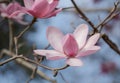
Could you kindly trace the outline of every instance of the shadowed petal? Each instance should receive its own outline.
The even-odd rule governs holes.
[[[14,19],[19,23],[23,25],[28,25],[30,23],[23,21],[23,15],[26,13],[20,13],[16,16],[13,16],[13,20]]]
[[[88,48],[95,45],[98,40],[100,36],[100,34],[98,33],[94,35],[89,38],[84,48]]]
[[[14,3],[10,3],[7,8],[6,11],[9,15],[10,15],[16,11],[21,10],[22,9],[21,5],[20,5],[16,2],[12,2]]]
[[[86,40],[88,33],[88,26],[86,24],[82,24],[80,25],[76,28],[76,29],[73,34],[78,44],[80,50],[82,47],[83,47],[86,42]]]
[[[76,41],[72,35],[70,34],[68,34],[64,37],[63,42],[63,49],[65,53],[68,57],[72,57],[76,56],[76,55],[78,51],[78,46]]]
[[[66,55],[63,54],[54,50],[34,50],[34,54],[35,53],[39,55],[46,56],[47,59],[52,60],[56,60],[66,58]]]
[[[24,0],[24,4],[26,8],[31,9],[33,4],[34,4],[34,1],[36,0]]]
[[[93,54],[99,50],[101,48],[98,46],[92,46],[92,47],[85,49],[83,49],[79,52],[78,53],[76,57],[85,56]]]
[[[67,59],[66,63],[71,66],[82,66],[83,65],[82,61],[76,58],[69,58],[71,59]]]
[[[57,16],[55,15],[63,10],[59,8],[60,9],[57,9],[43,17],[44,18],[48,18],[53,16]]]
[[[64,37],[63,33],[56,28],[52,27],[48,27],[47,32],[47,38],[49,42],[53,48],[60,52],[63,52],[62,41],[63,35]]]
[[[22,13],[26,14],[24,13],[31,14],[29,12],[25,11],[24,7],[23,9],[13,12],[12,14],[7,17],[10,18],[14,18],[14,16],[16,16],[20,14],[24,14]]]

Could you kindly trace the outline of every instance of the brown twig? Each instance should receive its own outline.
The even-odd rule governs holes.
[[[82,17],[82,19],[83,19],[87,22],[88,22],[91,27],[93,28],[94,32],[92,33],[97,33],[98,31],[96,27],[94,25],[89,19],[82,11],[80,8],[79,9],[74,0],[71,0],[75,8]]]
[[[101,32],[101,28],[100,30],[98,30],[98,26],[99,28],[102,24],[103,25],[109,21],[114,17],[114,13],[117,9],[119,2],[118,2],[114,4],[115,6],[111,12],[105,19],[105,20],[102,21],[97,27],[97,28],[95,27],[93,23],[88,19],[90,18],[86,18],[88,17],[80,10],[82,9],[79,9],[74,1],[75,0],[71,0],[75,8],[78,12],[83,18],[81,19],[84,19],[93,29],[93,34],[96,33]],[[102,37],[105,42],[116,52],[120,55],[120,53],[118,47],[116,47],[117,45],[110,40],[106,34],[102,34],[104,35]],[[102,26],[102,27],[103,27],[104,26]]]
[[[60,70],[61,70],[65,69],[69,67],[69,65],[66,65],[60,68],[52,69],[54,74],[53,76],[56,77],[59,71]]]
[[[31,26],[35,23],[37,19],[35,18],[33,18],[32,22],[21,32],[19,34],[16,38],[19,39],[30,27],[31,29]]]
[[[109,7],[111,8],[83,8],[81,9],[85,12],[109,12],[114,8]],[[68,11],[71,10],[69,11],[73,10],[74,12],[75,8],[76,7],[66,7],[61,9],[64,11]],[[119,10],[117,11],[120,11],[120,7],[116,8]]]
[[[22,58],[22,56],[13,56],[13,57],[6,60],[2,62],[0,62],[0,66],[4,65],[5,64],[18,58]]]
[[[120,12],[114,14],[108,19],[107,20],[107,21],[102,24],[100,28],[99,32],[101,32],[104,26],[105,25],[109,22],[116,16],[120,14]]]
[[[69,83],[64,77],[62,73],[60,71],[60,75],[62,79],[63,79],[65,83]]]
[[[120,51],[117,45],[110,40],[109,38],[105,33],[104,35],[103,33],[102,38],[114,51],[120,55]]]
[[[11,20],[9,19],[8,18],[9,28],[9,49],[12,53],[13,41],[13,28],[12,24],[13,24]]]
[[[46,69],[53,71],[57,71],[65,69],[69,67],[69,65],[66,65],[62,67],[58,68],[53,68],[46,66],[42,64],[40,64],[34,60],[29,59],[23,56],[17,57],[19,56],[9,51],[4,49],[5,50],[1,51],[9,55],[14,56],[15,56],[13,59],[13,57],[9,60],[4,61],[4,63],[0,63],[0,65],[6,64],[5,63],[6,61],[6,63],[11,61],[12,60],[16,60],[14,59],[19,60],[16,58],[19,58],[25,60],[27,62],[29,62],[39,66]]]
[[[15,45],[16,55],[18,55],[18,41],[21,36],[30,28],[31,28],[31,26],[35,23],[37,19],[35,18],[33,18],[32,23],[31,21],[30,25],[27,26],[23,31],[18,34],[18,36],[14,37],[14,41]]]
[[[28,83],[34,78],[38,68],[37,65],[34,70],[33,70],[31,75],[29,79],[28,79],[26,83]]]
[[[28,83],[33,79],[34,79],[36,73],[38,68],[38,66],[37,64],[34,70],[32,70],[32,74],[31,75],[27,81],[26,83]],[[38,60],[37,57],[33,57],[35,58],[33,59],[39,63],[43,60]],[[35,45],[33,45],[33,51],[35,49]]]
[[[9,51],[10,50],[3,49],[1,52],[8,55],[12,57],[15,57],[11,59],[14,60],[18,61],[16,62],[31,70],[33,70],[37,67],[35,65],[31,64],[28,60],[28,58],[26,58],[23,56],[19,56]],[[46,75],[41,71],[37,69],[36,73],[46,80],[52,82],[53,83],[57,83],[55,82],[57,81],[53,80]],[[9,61],[6,61],[6,63],[10,61],[12,60],[7,60]],[[6,64],[4,63],[0,65]],[[19,57],[19,58],[18,59],[18,57]]]
[[[114,2],[114,7],[106,18],[95,28],[100,28],[98,27],[103,26],[104,23],[110,18],[112,19],[109,20],[113,19],[111,17],[112,17],[115,12],[116,12],[119,2],[115,3]]]
[[[43,49],[48,49],[50,46],[50,44],[49,44]]]

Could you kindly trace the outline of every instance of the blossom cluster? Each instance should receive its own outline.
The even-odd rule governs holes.
[[[46,56],[47,59],[51,60],[66,59],[66,64],[72,66],[81,66],[83,64],[79,57],[84,56],[86,56],[94,53],[100,49],[100,47],[96,45],[97,42],[100,36],[100,34],[98,33],[96,33],[89,38],[87,37],[88,35],[89,30],[88,29],[88,25],[86,24],[80,24],[75,30],[73,33],[69,33],[65,35],[59,30],[53,26],[49,27],[48,28],[46,34],[47,32],[47,38],[50,44],[54,49],[55,50],[41,50],[43,49],[34,50],[34,53],[42,56]],[[0,4],[0,12],[1,16],[9,19],[13,19],[22,24],[26,24],[27,23],[23,21],[23,16],[26,14],[32,15],[35,18],[48,18],[54,16],[62,10],[61,8],[56,8],[56,7],[58,4],[59,0],[24,0],[24,5],[26,6],[21,6],[18,2],[14,2],[10,3],[7,5],[4,3]]]
[[[24,3],[25,7],[20,5],[18,2],[14,2],[10,3],[7,5],[4,3],[0,4],[0,13],[2,17],[11,18],[9,19],[14,19],[18,22],[22,24],[24,24],[23,20],[22,22],[23,16],[23,15],[28,14],[34,16],[36,18],[48,18],[54,16],[59,12],[61,11],[60,7],[58,10],[56,7],[58,4],[58,0],[48,0],[50,1],[46,0],[24,0]]]

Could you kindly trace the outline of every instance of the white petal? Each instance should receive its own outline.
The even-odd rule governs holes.
[[[71,66],[82,66],[83,65],[82,61],[76,58],[69,58],[71,59],[67,59],[66,63]]]
[[[80,25],[76,28],[76,29],[73,34],[78,44],[80,50],[82,47],[83,47],[86,42],[86,40],[88,33],[88,26],[86,24],[82,24]]]
[[[46,56],[47,59],[52,60],[56,60],[66,58],[66,57],[67,56],[62,53],[58,52],[54,50],[34,50],[34,53],[39,55]]]
[[[47,38],[52,47],[58,51],[63,52],[62,39],[64,35],[63,34],[63,33],[56,28],[52,27],[48,27],[47,32]]]
[[[90,55],[96,53],[99,49],[100,51],[100,47],[98,46],[93,46],[91,47],[86,49],[82,48],[84,49],[80,50],[80,53],[79,51],[76,57],[85,56]]]
[[[34,4],[34,0],[24,0],[24,4],[26,8],[31,9],[33,4]]]
[[[100,34],[98,33],[94,35],[89,38],[84,48],[88,48],[95,45],[98,40],[100,36]]]

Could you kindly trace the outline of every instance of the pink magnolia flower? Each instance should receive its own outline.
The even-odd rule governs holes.
[[[23,9],[21,5],[18,4],[20,3],[14,2],[12,4],[11,2],[8,6],[5,4],[4,3],[0,4],[0,13],[2,17],[7,17],[5,18],[13,19],[22,24],[27,24],[29,23],[23,21],[22,22],[23,18],[24,13],[17,14],[15,15],[14,13],[19,10]]]
[[[80,24],[82,25],[79,25],[76,29],[73,34],[67,34],[64,36],[62,32],[60,32],[57,28],[51,27],[50,26],[47,30],[47,38],[49,42],[51,45],[55,50],[34,50],[34,51],[36,54],[46,56],[47,59],[52,60],[56,60],[64,58],[66,59],[66,63],[71,66],[81,66],[83,64],[79,58],[79,57],[89,55],[94,53],[100,49],[100,47],[95,45],[100,36],[100,34],[98,33],[92,36],[87,40],[88,28],[89,27],[85,24]]]
[[[27,11],[23,11],[26,12],[31,15],[37,18],[48,18],[54,16],[59,12],[61,11],[61,9],[57,9],[56,7],[58,4],[59,0],[24,0],[25,8],[23,9]]]

